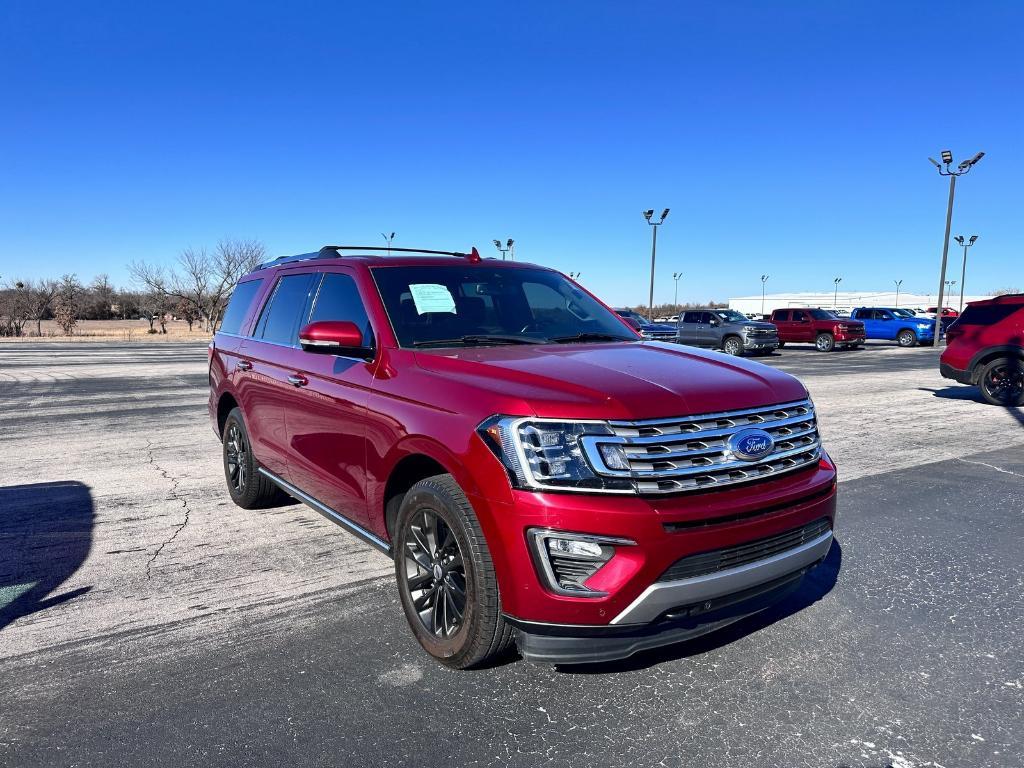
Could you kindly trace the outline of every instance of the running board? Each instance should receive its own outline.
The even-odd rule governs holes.
[[[281,478],[270,472],[263,467],[259,467],[258,471],[291,496],[300,501],[376,549],[389,557],[393,557],[391,546],[386,542],[371,532],[302,491]]]

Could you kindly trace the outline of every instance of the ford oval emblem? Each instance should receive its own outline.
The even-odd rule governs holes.
[[[759,429],[747,429],[734,434],[728,441],[729,447],[735,457],[744,461],[756,461],[765,457],[773,451],[775,444],[773,437],[766,431]]]

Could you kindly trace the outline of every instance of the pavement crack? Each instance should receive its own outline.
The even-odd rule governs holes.
[[[994,465],[984,462],[965,459],[961,458],[957,458],[957,460],[965,463],[983,466],[999,472],[1019,477],[1024,477],[1024,474],[1019,473],[1004,469]]]
[[[176,525],[171,535],[159,545],[146,564],[146,577],[149,581],[152,577],[152,566],[165,548],[173,542],[189,523],[191,509],[188,500],[178,493],[179,479],[173,475],[155,461],[153,442],[147,439],[147,447],[148,463],[152,465],[154,469],[158,471],[162,477],[170,483],[170,492],[173,499],[180,501],[184,512],[184,516],[180,524]]]

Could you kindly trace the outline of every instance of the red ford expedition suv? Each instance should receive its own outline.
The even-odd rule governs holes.
[[[813,343],[818,351],[830,352],[838,345],[849,348],[855,348],[865,342],[865,331],[863,322],[840,318],[825,310],[813,308],[775,309],[771,315],[770,322],[776,325],[778,330],[779,346],[783,346],[787,343]]]
[[[946,331],[947,347],[940,357],[940,371],[943,376],[964,384],[977,385],[986,401],[994,405],[1013,406],[1024,406],[1024,294],[1015,294],[969,303],[964,311]]]
[[[642,338],[610,309],[557,271],[527,264],[481,259],[475,249],[469,254],[363,248],[333,246],[261,265],[238,285],[210,350],[210,416],[221,443],[230,498],[245,509],[267,504],[283,490],[394,559],[399,597],[410,627],[426,652],[456,669],[478,665],[516,643],[525,659],[550,663],[599,662],[705,633],[762,609],[796,588],[803,574],[825,558],[832,544],[837,472],[820,444],[813,405],[799,380],[767,366]]]

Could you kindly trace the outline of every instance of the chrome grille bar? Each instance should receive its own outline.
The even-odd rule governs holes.
[[[614,435],[588,435],[580,437],[580,443],[595,471],[601,475],[632,480],[638,492],[650,494],[683,492],[748,482],[810,466],[818,461],[822,453],[813,406],[809,400],[775,406],[669,419],[609,423]],[[730,448],[730,439],[739,432],[751,428],[763,429],[774,439],[774,447],[763,457],[753,461],[743,459]],[[613,446],[621,458],[615,468],[608,466],[601,447]]]

